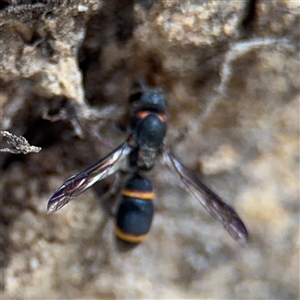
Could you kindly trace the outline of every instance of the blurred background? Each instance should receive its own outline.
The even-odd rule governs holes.
[[[244,1],[181,1],[153,0],[119,1],[81,0],[53,2],[47,1],[7,1],[0,1],[0,80],[1,130],[26,138],[30,144],[43,148],[39,153],[19,154],[1,153],[1,208],[0,215],[1,291],[3,299],[284,299],[299,299],[299,97],[300,93],[299,16],[300,8],[299,1],[252,0]],[[126,139],[126,132],[119,129],[126,127],[127,101],[134,83],[141,79],[151,85],[164,87],[169,107],[168,140],[177,156],[209,186],[236,210],[247,226],[250,236],[249,244],[243,248],[231,238],[218,222],[211,218],[196,199],[183,189],[177,177],[160,162],[149,176],[156,190],[156,213],[148,239],[130,252],[118,252],[114,237],[114,220],[103,207],[119,198],[109,199],[104,197],[114,180],[113,176],[97,184],[53,216],[46,216],[47,202],[56,189],[68,178],[99,160]],[[3,136],[0,149],[12,147]]]

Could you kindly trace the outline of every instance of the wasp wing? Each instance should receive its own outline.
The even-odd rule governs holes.
[[[183,165],[170,149],[165,150],[165,159],[169,165],[175,168],[185,186],[200,202],[209,213],[214,218],[223,224],[224,228],[226,229],[233,239],[237,240],[240,244],[245,245],[248,239],[248,233],[246,227],[233,208],[227,204],[216,194],[205,185],[199,178]]]
[[[47,213],[51,214],[62,208],[65,205],[83,192],[91,186],[96,182],[101,180],[107,177],[115,172],[119,169],[124,158],[129,154],[132,149],[128,144],[127,140],[112,152],[102,159],[90,167],[78,174],[71,177],[66,181],[62,185],[54,194],[50,199],[47,206]]]

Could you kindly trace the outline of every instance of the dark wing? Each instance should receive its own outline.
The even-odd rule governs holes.
[[[82,172],[78,174],[73,176],[63,183],[63,184],[54,194],[50,199],[47,206],[47,213],[51,214],[55,212],[60,209],[75,197],[79,195],[96,182],[101,180],[107,177],[117,171],[120,167],[121,163],[125,157],[129,154],[132,149],[127,142],[125,142],[117,148],[107,156],[96,163]]]
[[[233,239],[237,240],[240,244],[245,245],[248,239],[248,233],[246,228],[242,221],[237,214],[233,208],[225,203],[219,196],[212,191],[195,175],[189,170],[176,158],[170,148],[165,151],[165,158],[169,164],[174,167],[177,172],[180,176],[182,181],[190,192],[197,198],[204,207],[211,215],[214,218],[223,224],[224,228],[226,229]]]

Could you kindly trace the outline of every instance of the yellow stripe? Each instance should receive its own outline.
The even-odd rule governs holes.
[[[117,226],[115,229],[115,233],[117,237],[124,241],[133,243],[137,243],[141,242],[145,240],[147,236],[147,234],[143,235],[133,235],[126,233],[119,228]]]
[[[122,191],[122,195],[125,196],[133,198],[138,198],[144,200],[153,200],[155,196],[155,193],[153,192],[146,192],[134,190],[124,189]]]

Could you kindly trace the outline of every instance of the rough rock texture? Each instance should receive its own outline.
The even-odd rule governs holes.
[[[1,283],[2,299],[273,299],[299,299],[299,103],[300,91],[299,18],[300,8],[299,1],[254,1],[169,1],[165,0],[107,1],[85,0],[65,1],[7,1],[0,2],[0,65],[1,129],[25,137],[31,144],[44,148],[39,154],[17,155],[1,154],[1,208],[0,217]],[[65,179],[95,162],[124,140],[126,135],[115,126],[123,121],[132,84],[138,79],[165,87],[169,105],[169,138],[174,150],[191,169],[203,175],[204,181],[237,210],[249,229],[250,239],[248,247],[242,248],[227,234],[219,223],[211,219],[194,197],[181,188],[177,178],[164,165],[158,165],[151,175],[157,194],[155,219],[148,240],[130,252],[118,252],[113,236],[114,222],[103,206],[107,201],[99,196],[109,189],[110,179],[87,191],[59,212],[50,216],[46,216],[46,205],[49,198]],[[7,147],[2,140],[1,148]]]

